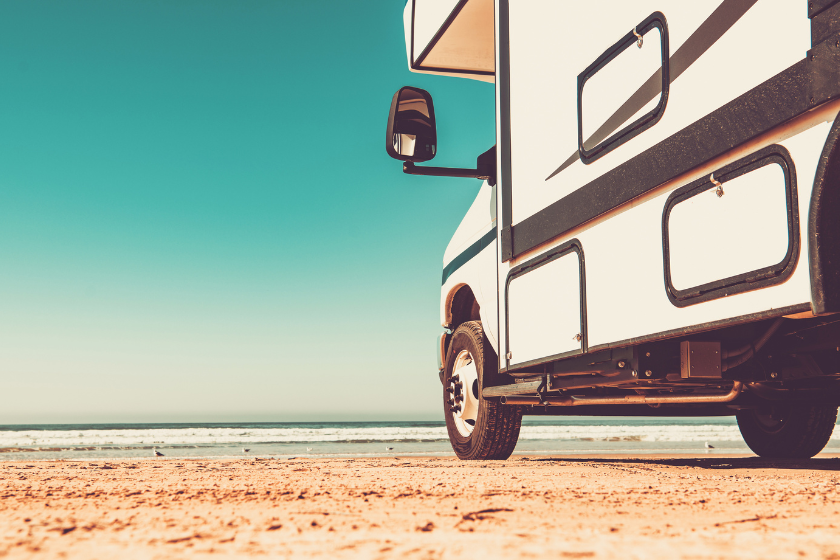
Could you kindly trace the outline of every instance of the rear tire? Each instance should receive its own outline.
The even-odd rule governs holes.
[[[838,407],[829,405],[808,405],[791,407],[773,407],[762,409],[741,410],[735,415],[743,438],[752,451],[764,458],[791,458],[804,459],[813,457],[823,449],[831,437],[837,419]]]
[[[484,399],[482,395],[484,380],[489,373],[497,371],[497,358],[485,336],[480,321],[468,321],[459,326],[453,334],[447,354],[444,375],[443,400],[448,435],[456,455],[463,460],[507,459],[512,453],[518,440],[522,417],[522,408]]]

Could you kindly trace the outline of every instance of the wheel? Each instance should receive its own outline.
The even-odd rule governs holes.
[[[832,434],[837,419],[838,407],[829,405],[808,405],[791,407],[772,407],[761,409],[740,410],[736,415],[739,428],[745,441],[752,451],[761,457],[770,458],[812,458],[824,448]]]
[[[496,401],[485,400],[481,395],[486,372],[495,372],[497,368],[497,359],[484,334],[480,321],[469,321],[459,326],[452,336],[446,359],[443,393],[443,399],[448,435],[456,455],[463,460],[508,459],[517,444],[523,412],[519,406],[503,405]]]

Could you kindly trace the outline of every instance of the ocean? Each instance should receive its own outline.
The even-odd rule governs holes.
[[[77,459],[110,459],[154,456],[153,448],[169,457],[343,457],[431,455],[438,456],[453,456],[443,421],[401,421],[395,422],[213,423],[0,425],[0,460]],[[574,454],[620,454],[749,452],[732,417],[709,418],[525,417],[515,452],[539,455]],[[840,454],[840,431],[836,430],[824,452]],[[705,448],[706,441],[715,448],[710,451]]]

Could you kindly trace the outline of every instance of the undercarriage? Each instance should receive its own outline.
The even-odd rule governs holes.
[[[697,335],[598,351],[588,354],[530,366],[496,376],[495,383],[485,383],[482,396],[507,405],[522,406],[524,414],[635,415],[694,416],[735,414],[742,409],[769,409],[797,405],[840,405],[840,317],[807,319],[777,318],[724,328]]]

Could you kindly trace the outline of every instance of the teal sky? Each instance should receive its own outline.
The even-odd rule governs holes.
[[[0,423],[67,422],[382,419],[443,418],[432,341],[440,331],[438,307],[443,250],[480,186],[477,180],[405,176],[384,151],[384,132],[391,95],[403,84],[427,88],[435,98],[440,148],[434,165],[469,166],[494,143],[494,85],[469,80],[413,74],[407,70],[402,22],[403,0],[142,1],[30,0],[0,3],[0,389]]]

